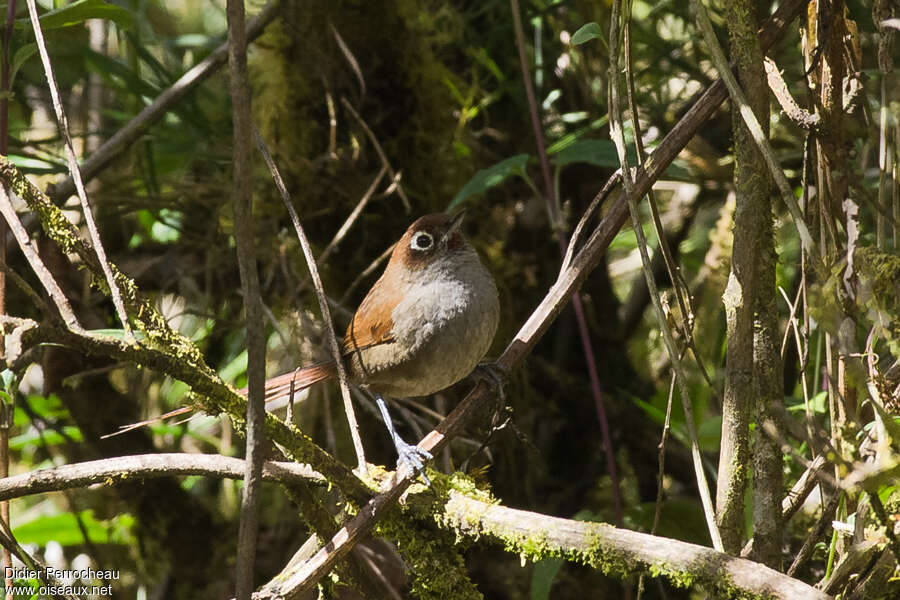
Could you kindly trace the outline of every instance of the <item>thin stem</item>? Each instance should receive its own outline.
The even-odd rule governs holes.
[[[60,131],[64,141],[69,170],[73,178],[90,238],[107,283],[116,312],[124,330],[126,341],[133,342],[134,338],[119,288],[115,281],[111,268],[107,259],[86,193],[63,106],[40,24],[35,0],[27,0],[28,10],[51,96],[54,109]]]
[[[685,418],[685,424],[690,440],[695,474],[711,540],[714,548],[722,552],[723,544],[715,518],[715,513],[702,461],[689,392],[688,383],[676,344],[666,321],[652,269],[645,236],[644,237],[638,204],[639,198],[630,192],[634,186],[630,169],[627,161],[618,81],[619,19],[621,0],[617,0],[613,3],[609,38],[610,49],[609,84],[610,134],[615,144],[620,162],[625,190],[628,197],[628,207],[642,262],[650,296],[658,319],[659,325],[679,387]]]
[[[334,331],[330,310],[312,250],[279,172],[258,130],[254,126],[253,133],[257,145],[269,169],[291,219],[309,269],[323,319],[333,359],[336,365],[344,406],[357,459],[358,472],[364,476],[367,472],[367,465],[358,425],[352,403],[346,370],[341,355],[341,348]]]
[[[6,20],[2,38],[2,57],[0,57],[0,155],[8,156],[9,138],[9,124],[10,74],[9,51],[15,22],[16,0],[8,0]],[[6,251],[8,227],[5,220],[0,220],[0,315],[6,315]],[[9,472],[9,429],[12,423],[7,423],[7,405],[3,402],[0,429],[0,476],[7,477]],[[3,527],[10,528],[9,501],[0,501],[0,521]],[[3,556],[4,574],[8,573],[7,569],[13,566],[11,553],[8,548],[3,547]],[[7,600],[12,600],[13,596],[12,592],[13,578],[6,574],[4,577]],[[0,358],[4,357],[4,339],[0,333]],[[14,404],[10,403],[8,409],[12,411]]]
[[[809,231],[798,203],[783,171],[778,163],[773,150],[762,128],[732,72],[723,50],[719,44],[705,8],[700,0],[690,0],[695,13],[697,22],[712,56],[716,68],[748,129],[760,152],[763,156],[771,174],[792,217],[804,249],[812,256],[816,245]]]

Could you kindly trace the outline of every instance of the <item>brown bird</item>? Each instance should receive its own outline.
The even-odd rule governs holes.
[[[459,230],[463,214],[454,216],[438,213],[421,217],[410,226],[396,245],[384,273],[374,284],[356,311],[343,340],[342,350],[350,381],[374,394],[399,456],[398,467],[405,465],[421,472],[430,454],[403,441],[395,431],[382,395],[397,397],[425,396],[449,387],[470,374],[490,347],[499,321],[498,293],[493,279],[476,252]],[[325,361],[266,381],[266,401],[282,397],[320,381],[336,378],[337,370],[334,361]]]

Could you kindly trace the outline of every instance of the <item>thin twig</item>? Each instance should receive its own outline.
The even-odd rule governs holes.
[[[249,600],[254,587],[253,579],[257,545],[260,487],[262,464],[266,445],[264,425],[265,417],[265,391],[266,343],[253,229],[252,188],[251,102],[247,66],[244,0],[227,0],[227,11],[229,72],[229,86],[232,103],[233,141],[233,190],[234,232],[245,313],[248,359],[248,390],[246,412],[246,437],[245,466],[240,514],[235,575],[235,593],[238,600]]]
[[[691,5],[695,13],[697,22],[712,56],[715,66],[750,133],[764,159],[790,213],[804,248],[812,256],[816,256],[814,252],[816,245],[805,222],[802,212],[784,173],[777,161],[773,150],[744,94],[734,76],[722,49],[719,44],[705,8],[700,0],[691,0]]]
[[[226,41],[213,50],[204,60],[194,66],[154,99],[151,103],[99,147],[82,165],[82,177],[86,183],[98,175],[149,129],[155,123],[167,115],[170,109],[174,106],[188,93],[193,90],[226,63],[228,56],[228,45]],[[268,24],[273,21],[280,11],[279,0],[273,0],[262,9],[255,19],[250,22],[246,29],[246,40],[251,41],[260,36]],[[71,176],[55,184],[51,195],[57,200],[66,198],[76,190]]]
[[[660,300],[642,227],[638,205],[639,195],[631,193],[634,188],[631,171],[627,161],[618,81],[619,23],[620,0],[616,0],[613,4],[610,26],[609,44],[611,51],[609,57],[609,79],[610,133],[616,147],[621,167],[624,186],[628,195],[628,206],[634,231],[643,265],[649,293],[658,319],[660,329],[679,387],[682,404],[685,415],[685,424],[690,440],[695,474],[709,532],[713,547],[720,551],[724,548],[716,521],[714,509],[702,461],[690,397],[688,383],[675,341],[668,326]]]
[[[658,459],[657,492],[654,507],[654,515],[650,533],[655,536],[661,515],[664,483],[665,467],[665,456],[666,444],[670,427],[672,405],[676,382],[674,371],[672,371],[670,379],[670,385],[667,400],[666,412],[660,442],[658,446]],[[642,573],[638,579],[637,600],[642,598],[644,587],[644,574]]]
[[[343,39],[333,24],[329,23],[329,26],[336,41],[341,51],[354,73],[360,86],[360,97],[366,96],[366,83],[361,69],[358,62],[352,52]]]
[[[395,243],[387,248],[361,272],[360,272],[347,288],[344,293],[337,302],[342,305],[347,302],[351,294],[361,282],[379,268],[380,265],[392,255]]]
[[[319,256],[318,262],[325,263],[330,255],[341,242],[360,215],[368,203],[382,179],[387,171],[387,167],[383,165],[381,169],[351,213],[346,219],[332,239]]]
[[[392,180],[398,180],[398,174],[392,167],[382,147],[373,132],[365,121],[346,98],[341,97],[341,101],[344,106],[358,122],[366,134],[373,146],[383,165],[387,170],[389,175]],[[403,203],[407,213],[411,211],[411,205],[402,185],[397,185],[397,192]]]
[[[123,328],[126,341],[134,340],[121,292],[116,282],[106,256],[86,193],[63,106],[41,28],[35,0],[26,0],[36,42],[42,62],[60,132],[63,138],[70,173],[73,178],[87,228],[106,281],[115,310]]]
[[[619,169],[608,179],[600,191],[594,197],[577,224],[569,241],[568,246],[560,267],[560,275],[568,268],[575,253],[577,246],[581,239],[584,230],[590,219],[611,193],[615,186],[621,184],[621,170]]]
[[[357,470],[364,476],[367,472],[367,465],[358,425],[352,403],[346,371],[341,354],[341,348],[334,331],[330,310],[312,250],[279,172],[258,130],[254,127],[254,136],[257,145],[268,167],[290,216],[307,263],[325,325],[325,329],[333,359],[336,365],[344,406],[357,459]]]

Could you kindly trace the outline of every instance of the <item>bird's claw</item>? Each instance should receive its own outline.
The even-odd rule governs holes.
[[[485,381],[485,383],[495,390],[500,398],[505,400],[504,385],[505,373],[501,367],[495,362],[478,363],[474,371],[474,376]]]
[[[420,474],[427,485],[431,487],[431,482],[425,473],[425,462],[433,458],[432,454],[426,450],[421,448],[416,445],[409,444],[398,438],[395,441],[395,447],[398,454],[397,467],[398,473],[405,469],[412,473]]]

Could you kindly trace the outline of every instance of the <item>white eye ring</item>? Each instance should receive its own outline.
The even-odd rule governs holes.
[[[412,237],[410,243],[410,249],[415,250],[423,251],[429,249],[433,246],[434,240],[432,235],[423,231],[416,231]]]

